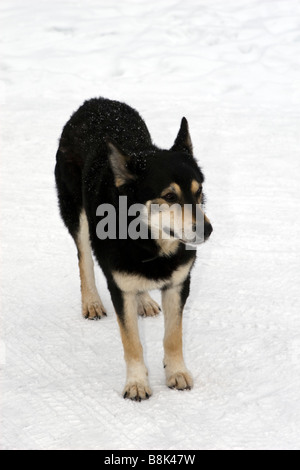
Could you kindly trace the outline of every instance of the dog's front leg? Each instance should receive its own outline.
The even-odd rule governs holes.
[[[124,398],[140,401],[142,399],[148,398],[152,393],[148,381],[148,373],[144,362],[143,353],[143,349],[140,341],[138,327],[138,300],[136,294],[132,293],[122,293],[123,299],[123,315],[118,315],[118,319],[124,351],[124,357],[126,362],[127,372],[127,378],[125,387],[123,393]]]
[[[182,314],[184,305],[188,294],[189,286],[189,278],[184,283],[178,286],[169,288],[162,291],[162,301],[165,323],[164,348],[164,364],[166,375],[166,382],[168,387],[182,390],[192,388],[193,384],[193,380],[191,375],[185,365],[182,348]]]
[[[124,354],[127,370],[127,375],[126,384],[123,393],[123,397],[138,401],[149,398],[152,392],[149,386],[147,369],[144,362],[143,351],[139,336],[138,323],[138,299],[135,293],[122,292],[118,289],[111,289],[112,298],[116,311],[124,350]]]

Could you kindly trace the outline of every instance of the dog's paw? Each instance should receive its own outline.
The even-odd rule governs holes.
[[[123,391],[123,397],[129,399],[136,401],[139,401],[147,399],[152,395],[152,391],[147,383],[146,384],[142,382],[130,382],[128,383],[127,383]]]
[[[138,300],[138,314],[141,316],[154,316],[158,315],[161,310],[161,309],[157,302],[156,302],[152,299],[148,293],[144,293],[139,295]]]
[[[186,370],[184,371],[178,371],[167,376],[167,386],[170,388],[180,390],[190,390],[193,386],[193,379],[190,373]]]
[[[103,318],[101,317],[107,316],[106,312],[101,301],[97,300],[89,300],[87,301],[83,301],[82,306],[82,314],[85,319],[93,320],[97,320]]]

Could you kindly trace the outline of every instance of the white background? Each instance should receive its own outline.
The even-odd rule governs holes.
[[[1,38],[0,92],[1,106],[1,391],[1,449],[299,449],[300,428],[299,379],[300,339],[299,271],[300,161],[300,3],[296,0],[142,0],[85,0],[2,0],[0,4]],[[117,322],[102,273],[97,268],[97,283],[109,317],[96,323],[81,319],[78,269],[75,247],[58,214],[53,173],[58,139],[63,125],[86,98],[102,96],[127,102],[142,114],[157,145],[168,148],[173,144],[183,114],[189,121],[196,156],[206,176],[207,213],[215,228],[210,241],[199,249],[197,265],[193,273],[191,294],[184,313],[184,348],[187,365],[194,375],[195,387],[191,392],[171,391],[165,385],[162,364],[163,316],[139,320],[153,396],[147,402],[137,403],[122,399],[121,393],[125,382],[125,366]]]

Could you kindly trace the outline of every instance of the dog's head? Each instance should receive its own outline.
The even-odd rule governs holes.
[[[130,195],[131,202],[139,203],[144,205],[148,225],[152,233],[152,238],[177,240],[184,243],[197,244],[208,239],[212,231],[212,226],[203,209],[204,201],[203,185],[204,181],[204,176],[193,155],[193,149],[187,121],[184,117],[181,122],[180,129],[173,145],[170,150],[160,150],[155,147],[135,154],[127,155],[119,149],[116,143],[108,142],[110,163],[114,176],[115,185],[120,195]]]

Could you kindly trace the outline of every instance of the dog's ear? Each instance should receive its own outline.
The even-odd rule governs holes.
[[[128,164],[131,158],[127,156],[118,148],[116,143],[107,137],[106,142],[108,149],[108,156],[111,168],[113,172],[116,187],[119,187],[125,184],[129,183],[135,179],[135,177],[128,168]]]
[[[193,147],[189,131],[188,121],[184,116],[181,121],[181,126],[175,141],[174,144],[170,150],[173,151],[179,151],[188,153],[193,156]]]

